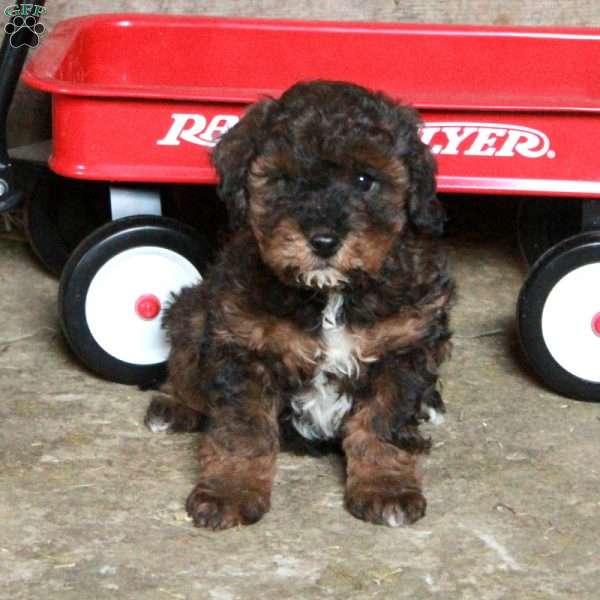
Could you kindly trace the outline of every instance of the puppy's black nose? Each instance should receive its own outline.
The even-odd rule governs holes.
[[[327,234],[319,233],[310,238],[309,243],[315,254],[323,258],[327,258],[333,255],[338,249],[340,242],[340,238],[333,234]]]

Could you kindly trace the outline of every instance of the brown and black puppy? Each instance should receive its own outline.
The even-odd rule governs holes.
[[[351,84],[317,81],[294,85],[280,99],[259,101],[220,141],[213,156],[220,178],[220,191],[237,232],[202,285],[181,290],[163,319],[172,348],[165,392],[151,402],[145,421],[154,431],[201,431],[199,481],[187,500],[187,510],[197,526],[220,529],[258,521],[269,508],[282,419],[290,419],[297,432],[311,441],[340,439],[347,460],[346,505],[351,514],[371,522],[393,526],[413,522],[424,515],[426,506],[416,468],[416,457],[431,445],[418,431],[419,420],[436,419],[444,407],[436,387],[439,365],[449,352],[447,309],[454,289],[436,239],[443,226],[443,213],[435,194],[434,160],[419,137],[417,113],[381,94]]]

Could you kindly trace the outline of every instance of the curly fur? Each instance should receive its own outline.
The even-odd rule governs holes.
[[[260,101],[220,141],[212,158],[220,176],[219,195],[225,201],[235,234],[201,286],[183,289],[166,313],[164,323],[171,345],[168,384],[147,410],[146,424],[156,430],[184,431],[201,430],[199,482],[188,499],[187,508],[196,525],[219,529],[257,521],[268,509],[282,422],[288,419],[299,433],[310,440],[340,440],[347,460],[346,506],[354,516],[393,527],[423,517],[426,504],[416,469],[416,456],[429,450],[430,442],[419,433],[419,422],[443,412],[443,404],[436,387],[439,366],[449,353],[448,308],[454,290],[438,240],[445,217],[435,194],[435,165],[429,150],[419,139],[417,113],[381,94],[347,83],[316,81],[294,85],[279,98]],[[316,235],[331,241],[328,252],[316,248]]]

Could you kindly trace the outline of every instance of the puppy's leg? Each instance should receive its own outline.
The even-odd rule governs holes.
[[[209,429],[202,435],[199,454],[201,479],[187,498],[187,510],[195,525],[215,529],[224,529],[239,525],[248,525],[256,522],[269,510],[272,484],[275,471],[276,454],[279,448],[279,436],[277,420],[277,410],[274,402],[263,396],[261,387],[250,384],[244,386],[244,397],[228,402],[221,401],[211,412]]]
[[[425,515],[426,504],[417,470],[418,454],[429,450],[430,442],[419,435],[417,417],[420,412],[421,399],[429,383],[402,369],[407,366],[395,363],[384,366],[372,379],[367,396],[359,400],[358,408],[345,424],[343,446],[347,461],[347,476],[345,502],[348,509],[354,516],[373,523],[394,526],[415,522]]]
[[[168,380],[153,398],[147,410],[144,423],[152,432],[188,432],[199,431],[205,423],[205,416],[207,412],[206,395],[197,393],[202,385],[202,372],[198,365],[204,363],[199,351],[201,340],[205,332],[205,317],[201,285],[182,289],[179,294],[167,308],[163,321],[171,346],[168,364]]]

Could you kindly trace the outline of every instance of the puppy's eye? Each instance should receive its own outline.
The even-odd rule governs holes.
[[[377,186],[377,181],[370,175],[365,173],[361,173],[356,176],[353,183],[354,187],[361,192],[365,193],[373,190]]]

